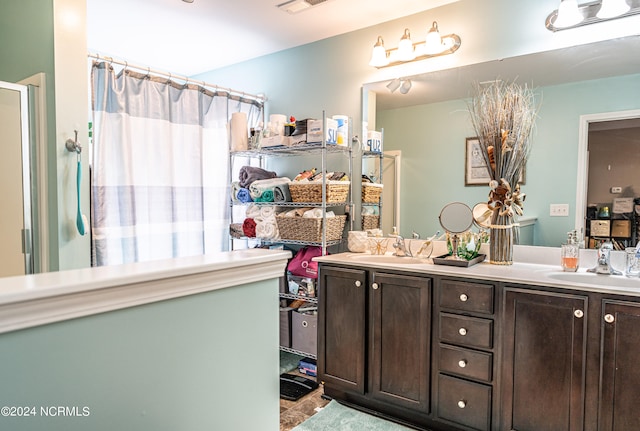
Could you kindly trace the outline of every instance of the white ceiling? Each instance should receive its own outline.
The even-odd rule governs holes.
[[[454,2],[459,0],[328,0],[296,14],[289,14],[276,7],[286,0],[194,0],[193,4],[178,0],[87,0],[87,38],[89,52],[126,60],[132,63],[178,74],[189,76],[363,28]]]

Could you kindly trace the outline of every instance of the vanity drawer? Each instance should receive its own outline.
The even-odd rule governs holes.
[[[491,349],[493,346],[493,321],[488,319],[477,318],[446,313],[440,313],[439,325],[440,331],[440,341],[461,345],[468,346]]]
[[[490,383],[492,379],[492,354],[490,353],[475,351],[454,346],[444,345],[440,345],[439,350],[439,367],[440,371],[454,374]]]
[[[491,414],[492,392],[491,386],[474,383],[448,376],[440,374],[438,380],[438,392],[437,413],[438,417],[476,430],[487,431],[491,429]]]
[[[440,306],[444,308],[456,310],[489,314],[493,314],[494,310],[494,286],[490,285],[460,281],[450,280],[442,280],[440,292]]]

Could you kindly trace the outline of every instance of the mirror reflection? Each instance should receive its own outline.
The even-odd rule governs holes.
[[[363,118],[370,129],[385,130],[384,149],[402,152],[403,160],[400,197],[401,226],[407,231],[418,229],[428,231],[437,229],[439,211],[447,202],[460,201],[470,205],[487,200],[489,188],[484,185],[464,185],[465,139],[474,135],[467,106],[474,84],[499,79],[530,85],[534,88],[540,109],[532,139],[531,155],[526,167],[524,215],[519,221],[521,226],[520,244],[559,246],[566,237],[567,232],[576,228],[583,236],[588,235],[585,220],[587,205],[587,157],[579,157],[582,143],[581,118],[591,115],[590,124],[595,125],[599,113],[605,119],[617,112],[629,113],[639,109],[640,91],[640,57],[627,55],[640,49],[640,36],[626,38],[580,46],[401,78],[410,79],[413,87],[407,94],[391,93],[386,87],[387,81],[364,84],[363,90]],[[638,186],[631,192],[634,179],[616,177],[617,185],[608,185],[609,178],[604,178],[598,187],[620,187],[636,199],[640,193]],[[552,215],[552,204],[568,208],[567,214]],[[619,195],[609,193],[610,204]],[[588,190],[594,187],[589,179]]]

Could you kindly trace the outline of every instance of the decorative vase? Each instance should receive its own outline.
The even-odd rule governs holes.
[[[513,218],[509,215],[499,215],[499,210],[494,210],[490,227],[490,258],[489,262],[492,264],[505,265],[509,265],[513,264],[513,255],[514,233]]]

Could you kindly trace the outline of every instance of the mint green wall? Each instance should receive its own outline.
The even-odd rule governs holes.
[[[573,229],[575,221],[575,210],[579,116],[588,114],[635,109],[640,109],[640,75],[627,76],[539,88],[535,91],[541,104],[532,141],[532,150],[526,172],[526,183],[521,187],[526,194],[525,215],[539,217],[534,232],[534,245],[559,246],[566,237],[566,232]],[[471,206],[487,200],[488,186],[464,186],[465,138],[475,136],[468,114],[467,99],[377,112],[378,127],[383,127],[385,132],[385,150],[402,150],[401,225],[406,232],[416,231],[428,236],[440,228],[437,216],[444,205],[452,201],[461,201]],[[549,217],[549,203],[569,203],[570,217]]]
[[[0,406],[37,406],[89,407],[90,415],[86,417],[60,417],[0,418],[0,429],[16,431],[38,430],[59,431],[100,431],[123,430],[149,431],[254,430],[276,431],[279,427],[278,282],[274,279],[38,327],[0,335],[0,383]]]
[[[19,1],[4,1],[1,6],[0,13],[0,80],[11,82],[17,82],[40,72],[45,72],[47,83],[47,114],[49,150],[48,167],[49,176],[47,183],[56,184],[57,180],[56,176],[57,170],[55,142],[55,107],[54,84],[55,80],[53,39],[54,37],[53,0],[23,0]],[[52,206],[49,211],[49,231],[51,235],[49,252],[51,257],[51,270],[58,269],[58,261],[57,234],[58,230],[57,191],[55,187],[51,187],[49,191],[49,201]]]

